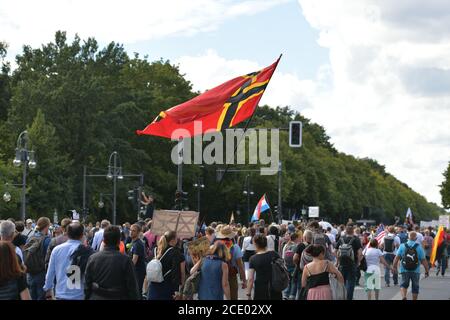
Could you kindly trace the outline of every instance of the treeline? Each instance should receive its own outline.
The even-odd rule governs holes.
[[[10,202],[0,201],[0,217],[20,217],[20,187],[12,185],[21,183],[22,169],[13,166],[17,137],[24,130],[28,130],[30,147],[35,151],[38,166],[27,175],[27,214],[33,217],[44,215],[51,217],[56,208],[60,217],[68,215],[71,208],[81,212],[82,204],[83,166],[88,166],[88,174],[107,174],[109,155],[115,150],[120,154],[124,173],[145,173],[144,190],[154,196],[156,208],[173,208],[177,179],[177,167],[171,162],[170,153],[175,143],[158,137],[136,135],[135,130],[144,128],[160,111],[190,99],[198,94],[173,64],[163,60],[151,62],[137,54],[130,58],[122,45],[113,42],[101,49],[95,39],[82,40],[77,37],[69,44],[65,32],[56,32],[55,41],[38,48],[24,46],[23,52],[16,57],[17,68],[13,70],[4,59],[7,51],[6,44],[0,43],[0,58],[3,64],[0,79],[0,180],[3,192],[8,191],[12,197]],[[259,107],[249,127],[272,128],[285,128],[290,120],[302,120],[304,125],[303,146],[295,149],[288,146],[287,132],[280,132],[280,158],[283,164],[283,217],[288,218],[306,206],[319,206],[321,215],[337,222],[360,218],[364,211],[367,218],[389,221],[395,216],[403,218],[409,206],[420,220],[435,218],[442,210],[385,171],[384,167],[371,159],[360,159],[338,152],[330,142],[323,127],[313,123],[288,107]],[[193,185],[200,175],[206,187],[201,192],[202,219],[227,221],[234,210],[237,221],[244,221],[249,218],[247,214],[247,199],[244,193],[246,172],[228,172],[221,184],[216,180],[218,166],[184,165],[184,188],[189,194],[186,206],[192,209],[197,208],[197,195]],[[104,209],[97,206],[101,194],[112,194],[112,182],[102,178],[87,178],[87,203],[90,219],[111,218],[111,205],[108,196],[104,196]],[[250,200],[251,213],[262,194],[267,193],[272,208],[277,203],[277,176],[261,176],[255,172],[250,175],[250,185],[254,194]],[[136,220],[136,210],[127,197],[127,191],[138,185],[138,178],[126,178],[118,184],[118,222]],[[258,168],[254,166],[243,166],[238,168]]]

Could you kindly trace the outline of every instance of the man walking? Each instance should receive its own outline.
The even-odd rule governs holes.
[[[409,234],[409,239],[406,244],[401,244],[397,252],[397,254],[394,260],[394,269],[398,269],[398,264],[401,260],[400,273],[402,277],[401,290],[402,299],[407,301],[407,290],[409,286],[409,282],[411,281],[413,300],[417,300],[419,292],[420,268],[420,264],[424,265],[426,278],[429,274],[429,270],[424,251],[421,245],[417,244],[417,236],[416,232],[412,231]]]
[[[399,237],[395,233],[395,226],[388,226],[388,233],[382,239],[379,248],[383,251],[383,256],[390,268],[385,268],[385,281],[386,287],[390,287],[390,277],[391,267],[395,258],[398,249],[401,243]],[[393,278],[394,286],[398,285],[398,273],[393,271]]]
[[[101,250],[100,249],[101,244],[103,240],[104,233],[104,229],[108,227],[110,224],[111,223],[107,220],[102,220],[100,227],[101,227],[100,230],[95,233],[92,244],[92,248],[97,251]]]
[[[78,222],[72,222],[67,227],[67,241],[55,247],[50,256],[44,289],[46,292],[46,299],[53,299],[53,288],[56,280],[55,297],[58,300],[84,300],[84,288],[80,268],[76,266],[71,266],[72,261],[71,256],[76,249],[80,246],[84,233],[84,227]]]

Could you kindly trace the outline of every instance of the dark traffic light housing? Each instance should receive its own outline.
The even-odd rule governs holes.
[[[292,147],[301,147],[302,143],[302,122],[300,121],[291,121],[289,124],[289,146]]]

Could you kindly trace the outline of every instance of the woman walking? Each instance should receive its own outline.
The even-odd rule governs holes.
[[[244,238],[242,247],[243,259],[244,264],[245,268],[246,277],[248,280],[249,261],[252,256],[256,253],[256,249],[253,242],[253,238],[256,234],[256,230],[253,226],[247,230],[247,236]]]
[[[30,300],[30,294],[27,286],[25,270],[23,268],[19,263],[19,259],[16,254],[14,246],[9,241],[0,241],[0,300]]]
[[[329,273],[336,275],[338,282],[344,285],[344,279],[342,275],[332,263],[324,259],[325,255],[325,248],[321,245],[315,244],[309,246],[305,251],[313,257],[313,261],[307,264],[303,270],[302,279],[302,288],[308,288],[307,300],[332,300],[332,294],[329,282]]]
[[[376,239],[372,239],[369,243],[369,247],[365,247],[367,248],[363,251],[363,256],[365,257],[367,265],[367,269],[364,274],[365,282],[365,290],[368,296],[368,300],[372,300],[372,292],[374,292],[375,299],[378,300],[379,298],[379,292],[381,288],[381,279],[380,281],[381,270],[379,264],[381,263],[387,268],[393,270],[393,267],[388,264],[384,257],[383,253],[378,247],[378,242]]]

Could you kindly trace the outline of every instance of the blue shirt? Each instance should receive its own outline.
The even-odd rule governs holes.
[[[71,265],[71,256],[81,243],[81,241],[69,239],[68,241],[55,247],[51,254],[45,281],[44,290],[46,291],[53,288],[56,279],[55,297],[58,299],[75,300],[84,300],[84,282],[80,273],[75,270],[68,270]],[[69,280],[67,273],[74,273]]]
[[[103,240],[104,230],[105,229],[100,229],[95,233],[92,244],[92,248],[97,251],[100,249],[100,246]]]
[[[233,245],[231,263],[233,267],[238,268],[237,261],[239,259],[243,257],[242,251],[238,245],[235,244]]]
[[[416,249],[418,256],[418,258],[419,262],[417,267],[414,271],[406,270],[403,266],[401,262],[400,263],[400,273],[411,272],[419,273],[420,275],[420,269],[421,261],[425,258],[425,254],[423,249],[421,245],[417,245]],[[405,244],[401,244],[397,252],[397,256],[400,258],[400,262],[406,251],[406,249]],[[408,240],[406,244],[410,247],[414,246],[417,242],[410,240]]]

